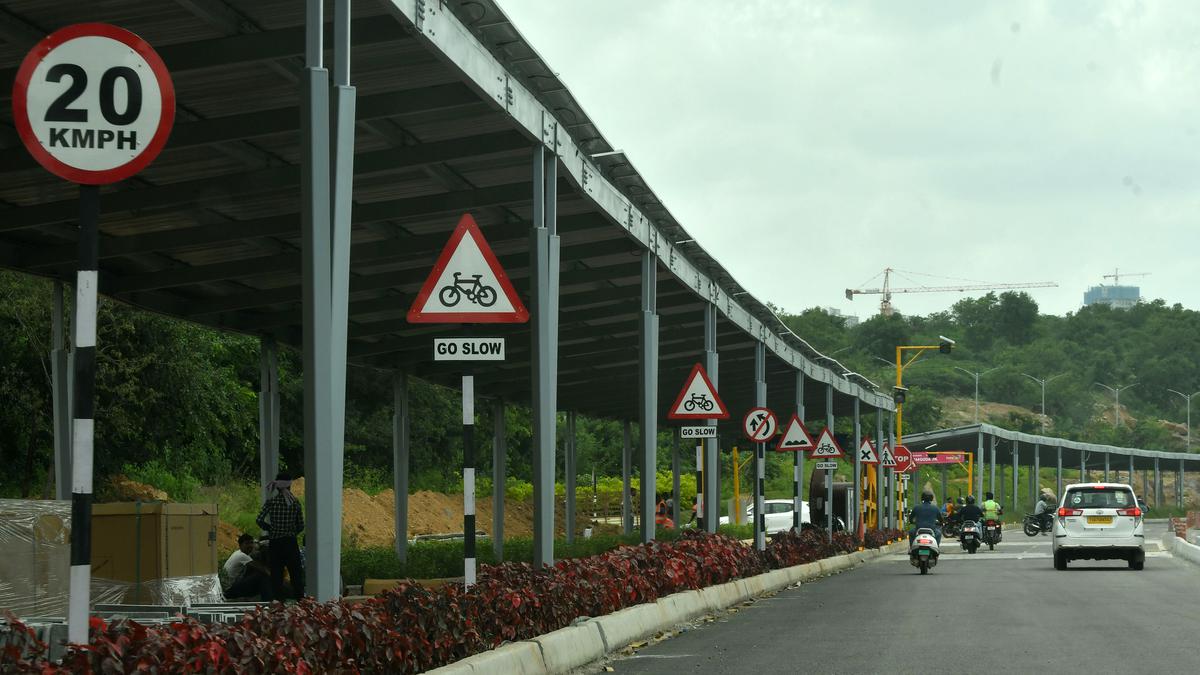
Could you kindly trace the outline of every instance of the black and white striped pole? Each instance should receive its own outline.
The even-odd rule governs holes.
[[[80,224],[78,246],[78,263],[73,334],[75,339],[73,424],[72,429],[72,489],[68,629],[68,641],[85,645],[88,641],[91,565],[91,517],[93,477],[94,395],[97,295],[99,187],[95,185],[80,185]]]
[[[703,441],[697,441],[695,452],[696,452],[695,478],[696,484],[696,506],[697,530],[705,530],[704,508],[703,479],[703,466],[704,450]]]
[[[473,375],[463,375],[462,382],[463,437],[463,447],[464,467],[463,471],[464,503],[464,586],[469,587],[476,583],[475,489],[475,450],[474,427],[474,386]],[[503,486],[493,486],[493,489],[503,489]]]

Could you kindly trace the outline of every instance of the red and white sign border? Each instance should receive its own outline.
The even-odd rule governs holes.
[[[13,84],[12,103],[15,127],[24,145],[37,162],[53,174],[72,182],[89,185],[111,184],[137,174],[154,160],[166,144],[174,121],[175,111],[175,93],[169,73],[164,63],[148,42],[128,30],[107,23],[80,23],[67,26],[50,34],[31,49],[19,67]],[[125,164],[109,169],[98,171],[75,168],[60,161],[44,149],[36,136],[28,119],[27,108],[28,89],[35,68],[52,51],[70,40],[90,36],[109,38],[122,43],[140,55],[149,65],[157,81],[161,93],[162,112],[157,129],[144,150]]]
[[[680,392],[668,411],[667,419],[678,420],[700,420],[717,419],[724,420],[729,418],[729,412],[707,375],[706,371],[701,363],[697,362],[685,380]],[[674,412],[679,409],[688,390],[697,376],[701,378],[708,390],[712,393],[716,409],[716,412],[678,413]]]

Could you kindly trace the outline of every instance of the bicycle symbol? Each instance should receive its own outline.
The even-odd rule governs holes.
[[[497,293],[494,288],[481,283],[482,274],[474,274],[470,280],[461,280],[461,273],[455,271],[453,283],[442,287],[439,291],[439,300],[443,306],[452,307],[459,303],[463,295],[470,301],[483,307],[489,307],[494,304],[497,298]]]
[[[714,402],[708,399],[707,395],[703,393],[693,393],[688,400],[684,401],[683,405],[686,411],[690,412],[695,410],[698,406],[702,410],[707,412],[713,410],[714,406]]]

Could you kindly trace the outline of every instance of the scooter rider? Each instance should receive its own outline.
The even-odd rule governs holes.
[[[1048,527],[1047,521],[1051,520],[1054,509],[1052,498],[1049,494],[1043,494],[1035,506],[1034,515],[1038,520],[1039,526],[1043,529],[1042,534],[1046,534]]]
[[[931,491],[927,490],[922,493],[922,502],[912,509],[910,519],[914,525],[909,534],[910,547],[918,529],[929,528],[933,530],[936,542],[940,545],[941,539],[941,525],[943,521],[941,510],[933,502],[934,496]]]
[[[995,501],[993,493],[989,491],[985,493],[985,500],[981,506],[985,520],[994,520],[999,524],[1000,518],[1003,514],[1003,508],[999,503]]]
[[[976,525],[977,531],[981,531],[981,526],[980,522],[984,513],[977,504],[973,495],[966,496],[966,505],[960,508],[957,512],[963,523],[971,522]]]

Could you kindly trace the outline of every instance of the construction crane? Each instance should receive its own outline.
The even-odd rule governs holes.
[[[1122,276],[1127,277],[1140,277],[1149,275],[1152,273],[1127,273],[1123,274],[1119,272],[1119,268],[1115,268],[1114,273],[1103,275],[1103,278],[1110,278],[1114,279],[1113,286],[1120,286],[1120,279]]]
[[[847,300],[853,300],[854,295],[879,294],[883,296],[880,303],[880,315],[891,316],[894,312],[891,300],[893,293],[958,292],[981,290],[999,290],[1025,288],[1038,288],[1057,287],[1057,282],[991,283],[943,277],[914,272],[906,272],[892,268],[887,268],[882,272],[883,280],[882,288],[868,288],[846,289],[845,293]],[[947,280],[968,282],[963,284],[936,286],[923,286],[896,288],[891,286],[891,278],[893,274],[909,274]]]

